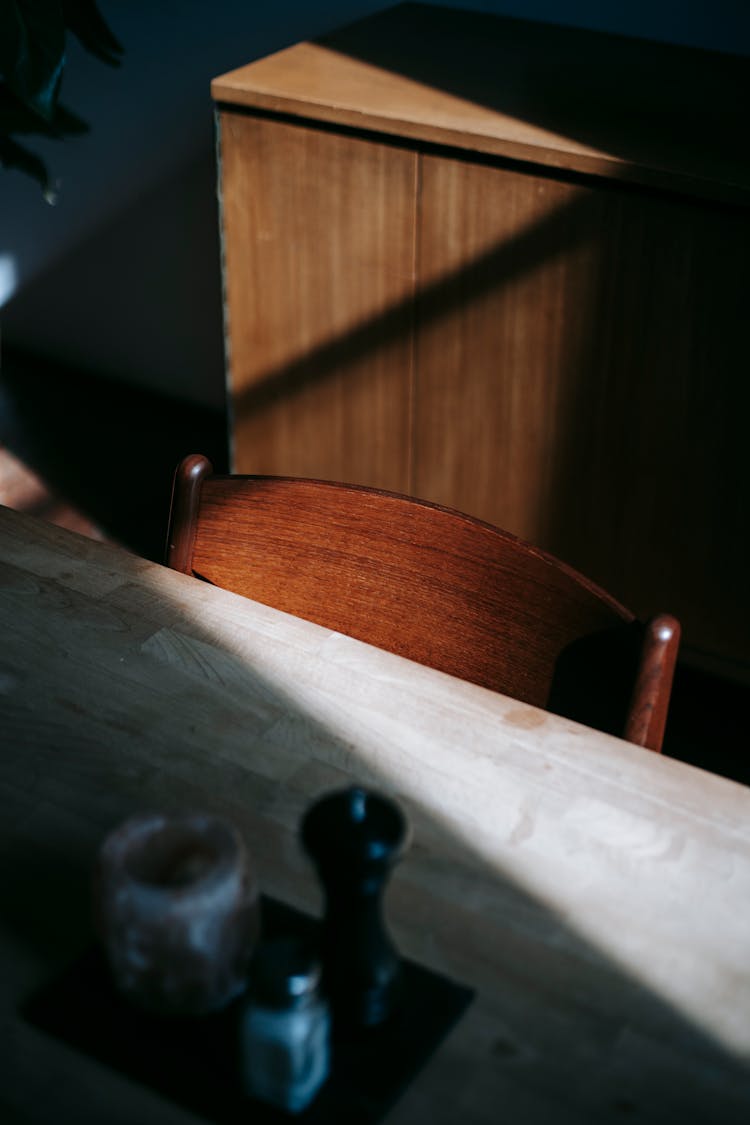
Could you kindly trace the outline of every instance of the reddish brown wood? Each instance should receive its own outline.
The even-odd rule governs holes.
[[[180,465],[175,476],[168,564],[224,588],[523,701],[568,713],[565,695],[559,692],[562,669],[575,667],[575,691],[585,706],[572,708],[572,717],[588,718],[587,697],[607,695],[610,680],[628,678],[626,700],[636,667],[616,658],[611,676],[602,676],[602,652],[613,653],[612,638],[628,649],[639,626],[630,612],[592,582],[552,556],[484,522],[444,507],[369,488],[284,477],[214,476],[206,459],[193,454]],[[666,715],[671,681],[649,662],[650,674],[639,677],[638,709]],[[632,726],[638,742],[656,750],[656,722]],[[627,726],[624,708],[616,732]]]
[[[166,566],[186,574],[191,572],[193,550],[198,520],[202,481],[214,471],[210,461],[202,455],[194,454],[184,458],[176,470],[173,486],[165,558]]]
[[[625,734],[627,740],[651,749],[660,750],[666,725],[668,707],[680,638],[680,624],[672,615],[662,614],[650,619],[645,628],[640,662],[628,715]]]

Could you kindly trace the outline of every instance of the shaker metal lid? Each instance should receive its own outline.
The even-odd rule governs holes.
[[[311,996],[318,987],[321,970],[315,952],[309,943],[295,937],[281,937],[264,942],[257,951],[252,963],[250,973],[250,989],[252,998],[259,1003],[273,1007],[285,1007],[292,1006]]]

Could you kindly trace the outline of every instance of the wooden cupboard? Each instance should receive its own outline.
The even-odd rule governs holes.
[[[345,480],[402,491],[467,511],[542,545],[597,580],[640,615],[666,609],[682,618],[686,647],[724,670],[742,673],[749,663],[747,419],[750,415],[746,339],[750,180],[743,106],[750,105],[747,59],[420,5],[407,3],[314,42],[299,44],[213,81],[218,116],[228,360],[234,469]]]

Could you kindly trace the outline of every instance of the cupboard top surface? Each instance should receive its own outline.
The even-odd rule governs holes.
[[[750,60],[730,55],[421,4],[402,4],[310,42],[302,42],[213,80],[212,95],[217,102],[285,114],[574,171],[737,201],[750,199],[750,164],[747,159],[747,128],[741,117],[750,101]]]

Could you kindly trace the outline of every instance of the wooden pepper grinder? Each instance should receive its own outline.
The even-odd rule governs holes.
[[[313,805],[302,822],[302,844],[315,865],[326,896],[321,948],[324,987],[330,1001],[336,1026],[349,1028],[373,1028],[386,1020],[397,1005],[400,980],[400,960],[386,930],[382,908],[383,892],[391,870],[405,849],[407,822],[396,804],[385,796],[358,787],[328,794]]]

